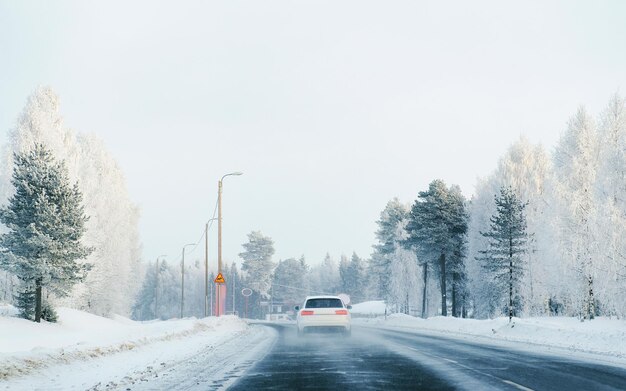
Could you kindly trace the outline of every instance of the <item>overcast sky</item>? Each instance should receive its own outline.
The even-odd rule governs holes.
[[[0,140],[5,140],[29,94],[40,84],[52,86],[60,96],[64,122],[77,132],[93,132],[103,139],[126,175],[130,196],[142,209],[140,228],[144,259],[153,259],[163,253],[176,260],[184,244],[198,240],[215,204],[219,177],[233,171],[244,171],[244,176],[226,178],[224,185],[224,261],[235,261],[248,232],[258,229],[275,240],[276,260],[304,255],[310,264],[319,262],[327,251],[337,259],[342,253],[369,256],[380,211],[393,196],[410,203],[436,177],[460,186],[470,197],[477,177],[489,175],[509,145],[523,135],[552,149],[570,116],[583,104],[595,115],[615,92],[626,94],[626,1],[427,2],[409,1],[170,1],[0,1]],[[216,259],[215,229],[211,230],[211,260]],[[203,256],[199,248],[192,257]]]

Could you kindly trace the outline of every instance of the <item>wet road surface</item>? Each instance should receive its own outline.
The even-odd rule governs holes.
[[[353,327],[353,334],[350,339],[333,333],[296,337],[295,325],[258,325],[254,327],[274,327],[279,333],[279,338],[268,355],[254,366],[229,389],[234,390],[486,390],[626,390],[626,368],[599,363],[586,363],[571,358],[540,354],[461,340],[397,331]]]

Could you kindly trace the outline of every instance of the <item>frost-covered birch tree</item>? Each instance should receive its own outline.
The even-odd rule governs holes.
[[[569,121],[567,130],[562,136],[554,153],[555,173],[558,179],[557,185],[560,215],[560,238],[561,252],[564,263],[578,274],[578,279],[573,283],[578,293],[571,294],[578,305],[583,318],[592,319],[595,313],[594,280],[597,271],[595,265],[598,254],[598,235],[595,222],[597,214],[597,205],[594,199],[596,177],[598,162],[598,143],[596,130],[594,122],[582,107],[573,118]]]
[[[600,117],[598,132],[599,146],[599,155],[595,189],[596,201],[602,206],[598,208],[597,218],[598,238],[604,241],[596,265],[597,274],[601,279],[600,284],[596,284],[596,291],[599,298],[605,305],[607,314],[626,314],[626,302],[623,298],[626,294],[626,243],[624,239],[626,235],[626,101],[617,94],[611,98],[608,105]]]
[[[399,245],[389,257],[391,261],[390,269],[390,273],[386,276],[389,281],[389,304],[395,305],[399,311],[409,315],[413,301],[418,300],[419,280],[419,271],[417,259],[414,251],[407,250]]]
[[[374,245],[374,251],[371,257],[370,264],[370,273],[374,285],[374,289],[377,296],[387,301],[390,299],[390,282],[396,277],[392,272],[392,263],[397,249],[401,247],[406,234],[405,227],[408,214],[408,207],[400,202],[397,197],[388,202],[381,214],[377,222],[378,228],[376,232],[376,238],[378,243]]]

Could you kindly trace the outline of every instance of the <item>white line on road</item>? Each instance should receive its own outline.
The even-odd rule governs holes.
[[[516,383],[509,380],[501,380],[505,383],[517,388],[521,390],[528,391],[534,391],[533,389],[526,387]]]
[[[504,379],[485,372],[480,371],[471,367],[464,365],[456,361],[430,353],[427,353],[422,350],[410,347],[407,347],[408,349],[439,359],[455,364],[458,366],[471,371],[503,382],[504,383],[524,391],[535,391],[532,389],[524,386],[509,380]]]

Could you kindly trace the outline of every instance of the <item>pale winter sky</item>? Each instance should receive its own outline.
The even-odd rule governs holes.
[[[380,211],[394,195],[408,203],[436,177],[459,185],[470,197],[477,177],[489,175],[509,145],[523,135],[552,149],[568,119],[583,103],[593,114],[600,111],[614,92],[626,93],[626,1],[441,2],[395,1],[156,1],[0,1],[0,132],[4,141],[30,93],[40,84],[52,86],[60,96],[64,122],[78,132],[92,132],[102,138],[126,174],[130,195],[143,211],[140,228],[145,260],[167,253],[171,261],[177,258],[184,244],[198,240],[215,204],[219,176],[232,171],[244,171],[244,176],[226,178],[224,197],[224,255],[226,262],[236,261],[248,231],[259,230],[275,239],[276,260],[304,255],[310,263],[318,263],[327,251],[337,259],[341,253],[369,256]],[[216,259],[215,230],[211,231],[211,260]],[[191,257],[203,256],[199,248]]]

